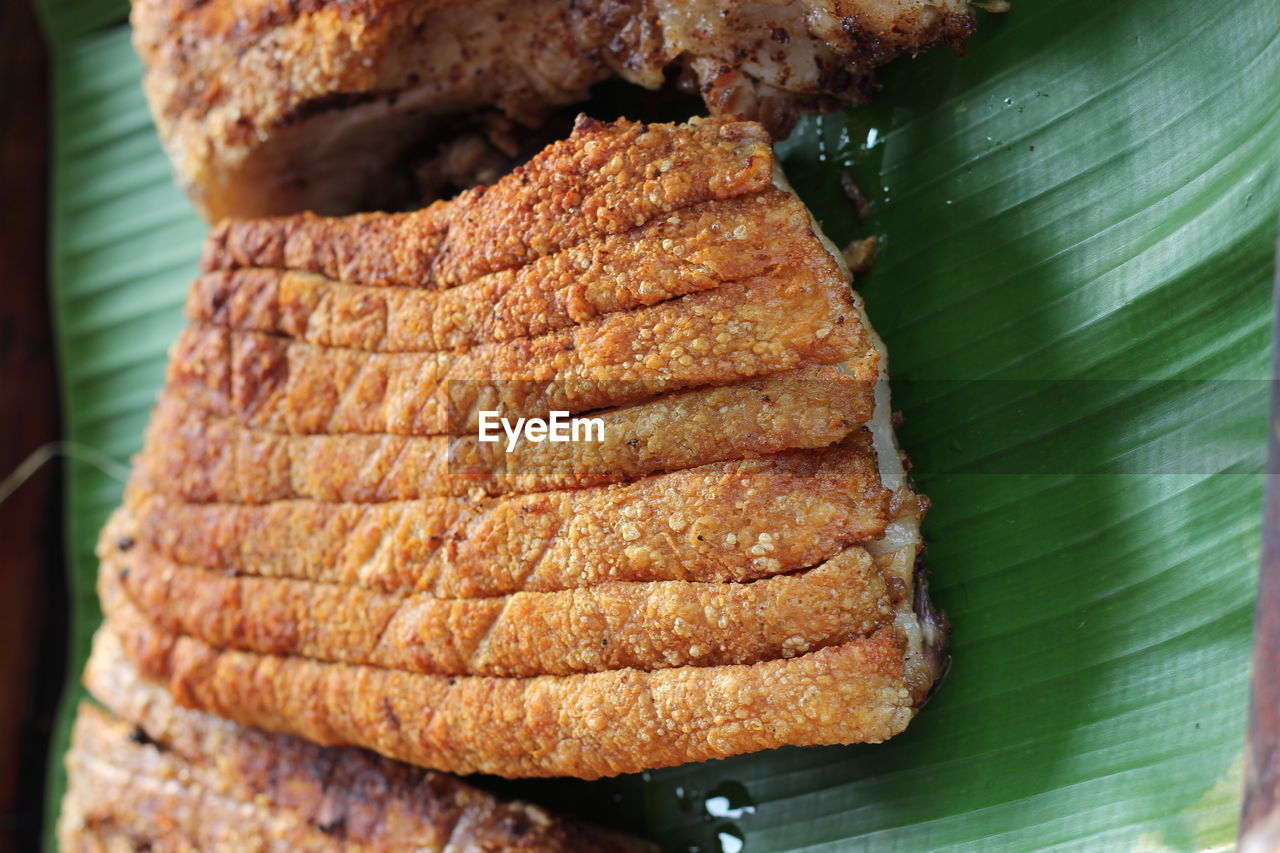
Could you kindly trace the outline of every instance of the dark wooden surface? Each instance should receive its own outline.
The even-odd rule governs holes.
[[[1273,375],[1266,492],[1252,672],[1252,688],[1246,749],[1245,783],[1240,830],[1240,848],[1243,853],[1280,850],[1280,476],[1280,384],[1273,379],[1280,376],[1280,345],[1276,345],[1273,355]],[[1277,302],[1277,330],[1280,330],[1280,249],[1278,245],[1276,286]]]
[[[47,57],[42,38],[27,0],[0,1],[0,479],[6,476],[35,449],[59,437],[58,392],[48,310],[45,240],[48,148]],[[56,462],[45,466],[0,506],[0,851],[38,849],[48,738],[57,696],[64,677],[66,616],[65,579],[62,557],[60,472]]]

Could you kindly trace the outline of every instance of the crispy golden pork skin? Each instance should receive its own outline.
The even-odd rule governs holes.
[[[100,537],[100,596],[129,658],[186,706],[328,744],[356,745],[433,769],[518,776],[603,776],[781,746],[885,740],[904,728],[939,676],[945,632],[914,573],[926,501],[912,493],[892,435],[882,350],[842,265],[782,180],[759,125],[711,118],[681,126],[581,123],[575,133],[494,186],[413,214],[230,220],[215,229],[188,304],[192,323],[177,345],[124,504]],[[477,412],[489,406],[524,416],[562,409],[600,420],[601,434],[577,441],[480,441]]]
[[[357,0],[340,4],[275,0],[216,0],[195,5],[174,0],[135,0],[133,18],[136,46],[146,66],[145,87],[161,136],[181,182],[210,220],[311,210],[333,214],[373,208],[418,194],[407,185],[410,153],[474,127],[475,144],[513,154],[519,125],[538,126],[553,110],[584,100],[591,85],[614,76],[655,89],[669,77],[702,95],[713,114],[759,119],[784,136],[800,112],[824,111],[865,99],[873,86],[870,70],[901,53],[915,53],[942,43],[958,47],[974,26],[966,0],[787,0],[767,2],[724,0],[487,0]],[[454,152],[445,144],[439,160]]]
[[[865,637],[802,654],[748,665],[692,666],[653,670],[619,669],[584,674],[522,678],[432,675],[299,657],[220,649],[192,637],[170,633],[141,616],[121,589],[119,575],[103,571],[98,589],[109,620],[121,633],[127,653],[147,678],[166,682],[180,704],[245,724],[292,732],[320,744],[362,746],[410,763],[462,773],[481,772],[510,777],[571,776],[588,779],[784,746],[883,741],[904,729],[924,695],[911,689],[908,669],[910,640],[895,621]]]
[[[323,748],[294,737],[242,727],[207,714],[178,708],[164,687],[144,681],[122,653],[119,640],[108,626],[99,632],[84,679],[91,692],[108,710],[83,702],[75,724],[72,747],[67,756],[68,788],[58,824],[62,851],[134,850],[423,850],[651,851],[651,844],[560,818],[527,803],[501,800],[448,776],[408,767],[359,750]]]
[[[748,581],[819,564],[850,544],[880,539],[888,520],[889,493],[882,487],[870,445],[860,432],[836,447],[710,464],[605,487],[492,497],[464,497],[369,503],[290,500],[262,504],[188,503],[136,486],[125,499],[138,531],[103,537],[103,548],[126,553],[141,541],[176,562],[252,576],[287,578],[383,590],[421,592],[445,599],[570,590],[606,582],[691,581]]]
[[[854,546],[815,568],[747,583],[668,581],[636,583],[609,582],[579,589],[457,599],[401,591],[391,592],[309,580],[247,577],[176,563],[137,540],[136,523],[121,509],[103,533],[102,572],[117,575],[125,595],[148,619],[171,632],[192,635],[214,646],[427,673],[524,676],[638,668],[747,663],[786,657],[867,635],[893,618],[896,601],[906,595],[905,585],[888,583],[865,550]],[[126,552],[110,545],[125,539],[136,543]]]
[[[148,620],[174,633],[192,636],[216,647],[430,674],[515,676],[562,675],[627,668],[656,669],[688,665],[711,666],[786,658],[867,635],[893,619],[896,600],[907,593],[902,586],[891,588],[864,549],[854,547],[815,568],[747,583],[699,583],[695,582],[607,583],[583,589],[466,599],[444,599],[422,594],[396,594],[315,582],[236,576],[173,563],[139,544],[128,557],[110,556],[102,561],[103,572],[116,573],[125,594]]]
[[[812,280],[780,282],[771,277],[737,282],[652,306],[615,314],[559,332],[456,351],[425,353],[375,353],[319,346],[261,333],[192,324],[182,333],[168,371],[167,386],[178,391],[192,386],[204,391],[210,414],[244,413],[249,427],[284,433],[350,433],[420,435],[475,432],[477,408],[502,409],[510,416],[544,417],[554,409],[576,413],[635,402],[664,392],[761,377],[811,364],[839,364],[858,357],[873,367],[857,377],[870,387],[874,379],[874,351],[856,323],[835,321],[855,313],[847,287],[814,286]]]
[[[228,221],[211,235],[203,266],[211,272],[192,289],[191,321],[170,361],[169,388],[200,392],[208,414],[243,413],[248,426],[276,432],[424,435],[475,431],[475,410],[497,401],[513,417],[620,405],[671,390],[752,378],[813,364],[840,364],[863,385],[862,403],[868,403],[879,356],[855,316],[859,309],[838,264],[811,232],[807,213],[794,197],[772,185],[774,158],[757,124],[698,120],[684,126],[583,122],[568,139],[553,145],[499,183],[416,213],[327,219],[305,216],[259,221]],[[268,270],[317,273],[342,295],[282,304],[279,289],[260,285]],[[505,323],[487,340],[466,332],[501,310],[483,299],[500,294],[518,308],[528,333]],[[617,285],[630,280],[640,299]],[[445,315],[452,303],[474,305]],[[590,298],[599,311],[580,308]]]
[[[604,434],[601,441],[518,443],[510,452],[503,440],[482,443],[476,434],[461,436],[364,435],[351,433],[294,435],[253,429],[242,424],[250,415],[213,416],[189,397],[165,393],[153,415],[143,450],[135,459],[138,478],[185,500],[254,503],[304,498],[326,501],[376,502],[452,495],[525,493],[598,486],[720,461],[761,456],[796,448],[822,448],[842,440],[871,415],[870,383],[820,365],[735,384],[684,391],[597,413]]]
[[[506,269],[514,269],[585,242],[632,230],[693,205],[767,191],[772,185],[774,159],[767,133],[755,122],[696,120],[683,124],[602,123],[580,116],[570,137],[552,144],[492,186],[479,187],[412,213],[319,217],[308,213],[271,219],[240,219],[223,222],[208,235],[202,265],[206,270],[263,267],[315,272],[339,280],[371,285],[448,288]]]
[[[736,281],[760,277],[813,252],[808,212],[795,196],[776,188],[674,210],[631,231],[590,239],[517,267],[483,275],[451,288],[377,280],[352,284],[315,272],[248,266],[219,267],[201,277],[191,288],[187,314],[193,322],[282,335],[315,344],[359,350],[391,352],[431,352],[535,336],[572,327],[604,315],[650,305]],[[210,264],[227,263],[227,258],[215,257]]]

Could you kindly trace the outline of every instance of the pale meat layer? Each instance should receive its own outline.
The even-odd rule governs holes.
[[[124,655],[118,638],[109,627],[99,630],[84,678],[89,691],[115,715],[82,703],[68,756],[69,784],[58,828],[62,849],[101,849],[101,845],[127,841],[130,852],[148,844],[152,850],[217,849],[385,850],[411,848],[420,850],[501,849],[637,851],[654,849],[647,843],[562,819],[530,804],[501,800],[446,775],[407,767],[360,750],[326,748],[286,735],[243,727],[207,714],[178,707],[163,686],[145,682]]]
[[[371,667],[217,649],[192,638],[172,635],[141,617],[120,590],[118,577],[104,573],[99,581],[104,608],[125,639],[126,651],[146,677],[166,682],[180,704],[251,725],[296,734],[320,744],[364,746],[392,758],[457,773],[481,772],[510,777],[566,775],[589,779],[779,747],[881,741],[902,731],[922,697],[908,686],[903,667],[909,641],[895,621],[867,637],[792,658],[745,665],[679,667],[648,672],[625,669],[575,675],[520,678],[428,675]]]
[[[886,525],[889,493],[882,487],[866,435],[855,433],[839,445],[819,450],[786,452],[757,459],[722,462],[603,487],[492,498],[453,497],[368,504],[291,500],[258,505],[188,503],[134,486],[126,496],[126,506],[138,524],[138,535],[104,536],[104,546],[126,552],[139,540],[178,562],[268,577],[294,578],[378,589],[426,592],[445,599],[499,595],[525,590],[544,592],[592,586],[607,581],[744,581],[819,564],[850,544],[879,539]]]
[[[914,53],[942,43],[958,47],[974,26],[965,0],[804,0],[742,3],[725,0],[533,0],[518,5],[492,0],[462,3],[427,0],[360,0],[342,5],[274,0],[234,3],[224,0],[192,6],[169,0],[140,0],[133,9],[135,43],[146,67],[144,87],[178,178],[208,217],[253,216],[310,209],[339,213],[385,205],[390,184],[409,148],[446,135],[467,117],[501,149],[522,132],[509,124],[539,125],[552,110],[586,99],[590,85],[614,76],[656,89],[670,73],[684,88],[700,92],[712,112],[759,119],[784,136],[801,111],[824,111],[866,98],[873,86],[870,70],[902,52]]]

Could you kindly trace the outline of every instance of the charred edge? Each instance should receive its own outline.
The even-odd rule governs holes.
[[[959,13],[951,12],[945,16],[944,31],[941,41],[960,57],[966,55],[964,44],[966,40],[976,32],[977,24],[975,16],[971,13]]]
[[[922,707],[936,691],[950,666],[951,659],[947,653],[948,643],[951,628],[946,614],[934,606],[928,591],[928,569],[918,559],[913,574],[913,609],[921,624],[923,644],[922,650],[925,663],[930,677],[931,687],[924,697],[918,702],[917,707]]]
[[[893,41],[869,34],[864,28],[862,20],[857,15],[844,17],[840,22],[850,47],[836,51],[838,65],[847,69],[852,65],[867,69],[880,66],[901,53],[917,55],[944,45],[959,55],[964,55],[964,43],[976,30],[976,18],[971,11],[941,13],[927,23],[917,20],[913,22],[920,30],[918,41],[905,49],[895,46]],[[879,87],[873,80],[869,85],[874,89]],[[901,34],[902,29],[896,25],[892,28]]]
[[[573,120],[573,126],[571,136],[576,138],[594,133],[598,133],[609,127],[609,123],[592,117],[584,112],[579,112]]]
[[[128,739],[135,744],[143,746],[156,746],[156,743],[140,725],[135,725],[128,735]]]

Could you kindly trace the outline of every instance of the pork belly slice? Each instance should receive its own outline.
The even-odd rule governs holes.
[[[463,436],[337,435],[293,435],[244,428],[237,419],[208,414],[197,398],[164,394],[149,424],[143,450],[135,458],[136,474],[151,487],[186,501],[260,503],[298,498],[332,501],[382,502],[450,495],[525,493],[605,485],[726,460],[758,457],[794,448],[823,448],[839,442],[872,415],[874,387],[831,366],[816,366],[733,384],[666,394],[641,403],[594,413],[601,423],[602,440],[534,443],[520,440],[509,452],[506,441],[481,442],[477,434]]]
[[[408,179],[411,155],[435,144],[444,162],[454,153],[447,138],[462,134],[468,146],[492,149],[471,157],[483,163],[518,155],[517,139],[545,120],[554,110],[586,99],[590,86],[613,76],[655,89],[669,78],[702,96],[712,113],[759,119],[784,136],[800,112],[823,111],[865,100],[873,86],[870,70],[897,55],[960,42],[974,29],[966,0],[799,0],[743,3],[726,0],[532,0],[515,5],[497,0],[400,0],[309,6],[262,0],[246,5],[220,0],[194,6],[169,0],[140,0],[133,6],[134,41],[146,67],[144,88],[179,181],[209,219],[314,210],[332,214],[385,207],[420,194]]]
[[[889,494],[882,486],[866,433],[855,432],[834,448],[788,451],[756,459],[721,462],[603,487],[499,497],[452,497],[368,504],[291,500],[259,505],[185,503],[134,484],[124,502],[138,529],[117,534],[105,530],[100,547],[126,553],[140,541],[177,562],[257,576],[319,581],[381,590],[429,593],[440,598],[462,598],[574,589],[606,582],[687,581],[746,581],[819,564],[850,544],[880,539],[888,522]]]
[[[339,281],[319,273],[269,267],[238,267],[207,272],[190,287],[186,314],[193,323],[283,335],[323,346],[387,352],[433,352],[533,337],[583,324],[600,316],[648,306],[731,282],[760,278],[776,270],[807,265],[835,278],[832,261],[811,233],[807,211],[792,194],[773,187],[760,192],[674,211],[633,230],[592,238],[519,267],[500,270],[449,288],[398,284]]]
[[[791,745],[879,742],[903,730],[927,692],[927,677],[912,671],[911,640],[897,618],[867,637],[793,657],[746,665],[688,666],[646,672],[628,669],[572,675],[519,678],[433,675],[215,648],[192,637],[169,633],[145,619],[120,591],[118,575],[101,574],[100,594],[109,619],[119,629],[127,653],[145,677],[165,682],[180,704],[241,723],[294,734],[324,745],[360,745],[408,763],[459,773],[483,772],[508,777],[571,776],[589,779]]]
[[[249,427],[296,434],[385,433],[408,435],[475,434],[480,410],[500,411],[505,417],[547,417],[551,411],[581,412],[630,403],[672,390],[735,382],[813,364],[848,363],[848,371],[871,386],[874,381],[876,355],[858,323],[848,288],[814,287],[812,281],[778,281],[773,277],[727,285],[644,309],[614,314],[569,330],[457,352],[425,353],[374,353],[317,346],[261,333],[195,325],[186,328],[172,351],[165,386],[174,391],[197,388],[211,414],[236,417]]]
[[[688,665],[710,666],[785,658],[868,635],[894,618],[895,603],[908,594],[904,585],[889,585],[866,551],[855,546],[813,569],[745,583],[666,581],[646,583],[606,583],[587,588],[548,592],[522,592],[490,598],[451,599],[301,580],[252,577],[174,563],[140,543],[124,555],[108,544],[136,528],[127,514],[120,512],[107,527],[100,571],[116,577],[126,597],[149,621],[175,634],[188,635],[219,648],[441,675],[538,676],[630,668],[644,671]]]
[[[62,850],[149,849],[154,851],[227,849],[472,850],[647,851],[657,849],[646,842],[564,819],[528,803],[501,800],[451,777],[398,764],[361,750],[325,748],[293,737],[240,726],[207,714],[178,707],[162,686],[144,681],[123,654],[120,642],[109,625],[98,632],[85,676],[87,688],[109,711],[86,702],[79,708],[67,763],[68,786],[59,821],[59,842]]]

